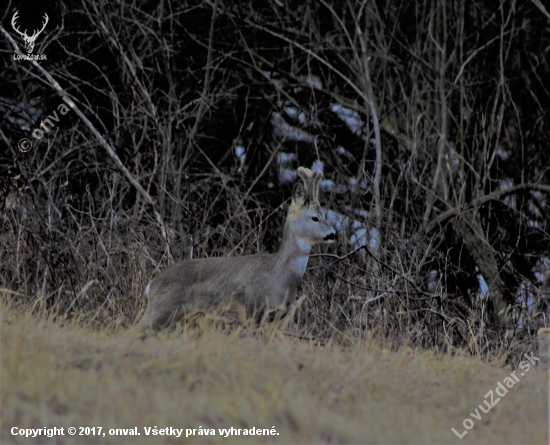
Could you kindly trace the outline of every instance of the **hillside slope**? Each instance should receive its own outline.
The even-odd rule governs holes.
[[[442,356],[405,350],[395,353],[370,345],[350,350],[333,347],[320,347],[275,333],[268,342],[242,333],[225,334],[212,330],[201,334],[164,334],[144,340],[129,332],[114,333],[98,332],[69,322],[63,326],[3,309],[1,325],[1,443],[262,443],[266,442],[291,443],[548,443],[548,380],[531,368],[521,376],[521,368],[516,374],[518,380],[500,399],[487,414],[478,409],[480,420],[471,416],[489,391],[494,391],[510,376],[511,370],[497,369],[470,358]],[[12,434],[13,427],[42,429],[36,438]],[[62,436],[44,438],[45,428],[64,428]],[[172,427],[171,435],[153,435],[153,431]],[[466,418],[470,431],[460,440],[452,429],[462,435]],[[269,430],[269,436],[258,436],[253,428]],[[78,433],[71,437],[67,432],[69,427],[76,427]],[[96,427],[95,435],[79,427]],[[140,436],[124,436],[133,432]]]

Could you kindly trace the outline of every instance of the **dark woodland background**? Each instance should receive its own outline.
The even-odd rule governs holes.
[[[550,173],[550,19],[538,1],[425,0],[384,2],[379,0],[337,2],[329,0],[227,2],[222,0],[173,2],[84,0],[8,2],[2,12],[0,91],[0,286],[5,300],[68,317],[79,315],[98,323],[131,326],[145,306],[144,288],[155,272],[177,259],[277,251],[297,166],[322,167],[325,177],[320,194],[339,233],[338,244],[313,252],[300,292],[308,296],[296,312],[293,325],[305,335],[349,345],[369,336],[395,349],[403,345],[449,352],[465,351],[489,360],[497,356],[507,362],[532,349],[537,328],[549,325],[550,271]],[[18,9],[20,30],[40,28],[45,12],[50,19],[33,52],[48,56],[37,64],[14,59],[15,50],[26,53],[23,41],[10,24]],[[65,96],[77,104],[38,140],[30,134],[62,104]],[[34,142],[30,151],[22,152],[17,145],[23,137]]]

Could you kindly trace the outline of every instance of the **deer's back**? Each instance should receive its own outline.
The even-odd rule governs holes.
[[[155,305],[182,306],[186,313],[197,311],[209,312],[220,306],[236,303],[244,306],[249,316],[266,306],[275,307],[283,302],[287,290],[283,279],[275,275],[275,255],[264,254],[239,257],[222,257],[186,260],[176,263],[163,271],[150,283],[149,298]]]

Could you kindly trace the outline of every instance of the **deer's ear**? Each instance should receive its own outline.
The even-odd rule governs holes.
[[[303,207],[308,203],[307,195],[304,184],[301,182],[297,182],[299,183],[296,183],[293,190],[292,201],[292,207],[296,206]]]

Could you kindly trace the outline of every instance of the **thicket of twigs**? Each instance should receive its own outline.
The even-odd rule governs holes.
[[[80,2],[27,3],[19,10],[21,29],[40,25],[44,11],[50,16],[46,31],[38,38],[34,52],[48,57],[37,64],[13,59],[14,51],[26,51],[10,23],[16,7],[11,4],[2,17],[0,100],[1,114],[0,285],[6,298],[69,316],[76,313],[130,327],[145,304],[143,289],[152,276],[175,259],[274,251],[278,248],[292,184],[288,175],[300,165],[322,167],[327,181],[320,190],[325,206],[338,221],[339,243],[312,257],[300,293],[308,296],[295,314],[294,327],[304,334],[349,345],[369,335],[394,348],[404,344],[452,352],[458,347],[490,360],[494,355],[511,362],[518,353],[533,351],[536,329],[549,323],[549,259],[550,73],[550,18],[533,2],[432,1],[410,2],[257,1],[115,2],[88,0]],[[77,105],[56,120],[47,122],[66,97]],[[20,152],[17,141],[28,137],[34,144],[29,152]]]

